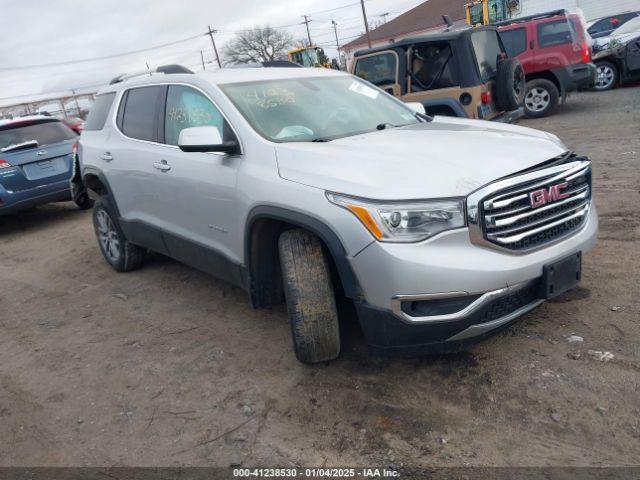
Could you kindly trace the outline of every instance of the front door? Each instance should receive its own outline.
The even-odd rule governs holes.
[[[226,279],[225,260],[235,264],[240,264],[240,252],[233,248],[241,239],[237,226],[239,215],[239,204],[236,200],[236,180],[241,157],[218,153],[185,153],[177,147],[180,132],[186,128],[197,126],[216,126],[224,140],[234,138],[235,134],[219,110],[205,94],[189,86],[170,85],[167,92],[166,107],[163,120],[164,138],[161,155],[158,159],[156,182],[160,201],[158,206],[162,211],[165,242],[172,257]]]

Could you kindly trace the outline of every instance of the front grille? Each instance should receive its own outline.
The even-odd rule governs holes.
[[[538,248],[577,231],[586,220],[591,200],[591,170],[587,162],[583,168],[569,169],[565,175],[556,173],[550,174],[520,183],[515,178],[515,184],[491,194],[480,202],[480,223],[484,240],[503,248],[515,251],[525,251]]]

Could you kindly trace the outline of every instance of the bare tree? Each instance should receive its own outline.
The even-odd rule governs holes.
[[[268,26],[263,27],[256,27],[242,32],[228,42],[223,51],[225,64],[236,64],[257,63],[276,60],[286,59],[287,52],[294,42],[290,34],[286,32],[277,30]]]

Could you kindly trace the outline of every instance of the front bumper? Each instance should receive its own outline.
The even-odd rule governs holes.
[[[374,242],[350,260],[365,298],[356,304],[362,329],[368,344],[376,350],[387,351],[400,349],[406,352],[439,351],[455,350],[469,342],[488,335],[539,305],[544,300],[539,286],[544,266],[575,253],[588,251],[595,245],[598,227],[596,207],[592,204],[587,220],[581,230],[557,243],[525,255],[515,255],[472,244],[467,229],[451,231],[417,244],[397,244]],[[437,298],[458,297],[468,298],[470,302],[458,306],[456,311],[431,312],[429,316],[419,315],[412,317],[401,311],[398,299],[425,298],[431,295]]]

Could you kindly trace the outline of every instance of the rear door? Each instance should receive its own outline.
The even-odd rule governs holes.
[[[534,69],[533,50],[530,46],[528,35],[528,29],[526,25],[522,24],[523,25],[511,26],[500,30],[500,35],[506,50],[509,57],[514,58],[518,58],[522,65],[525,73],[530,73]]]
[[[394,50],[386,50],[388,51],[379,52],[358,57],[355,61],[353,72],[356,76],[368,81],[391,94],[398,97],[404,93],[400,84],[399,71],[400,57]]]
[[[6,190],[16,192],[34,189],[43,189],[43,193],[67,189],[72,169],[72,149],[79,136],[63,123],[54,119],[47,119],[12,123],[0,128],[0,158],[12,167],[0,169],[0,182]]]
[[[166,85],[150,85],[130,88],[122,93],[117,111],[116,128],[109,137],[105,150],[100,155],[103,167],[117,204],[122,219],[125,223],[130,240],[162,253],[167,253],[162,239],[161,230],[167,224],[161,204],[164,200],[158,190],[157,181],[159,172],[158,167],[164,155],[163,134],[160,128],[159,118],[163,109],[166,95]]]

